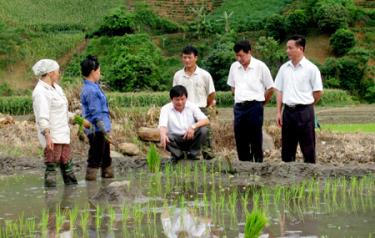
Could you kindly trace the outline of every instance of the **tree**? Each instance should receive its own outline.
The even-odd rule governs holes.
[[[286,56],[284,52],[280,47],[278,41],[271,37],[267,37],[261,36],[257,41],[254,47],[257,55],[261,60],[265,62],[268,67],[269,67],[272,74],[275,75],[278,69],[285,60]]]
[[[349,13],[346,7],[339,2],[331,1],[326,1],[320,0],[316,5],[314,13],[314,18],[317,23],[318,27],[324,32],[329,33],[335,32],[339,28],[347,27],[349,20]]]
[[[336,56],[341,56],[347,53],[355,44],[355,36],[353,32],[348,29],[343,29],[343,28],[338,30],[331,36],[330,40],[330,44]]]
[[[264,27],[268,36],[273,37],[274,39],[282,41],[285,38],[286,34],[285,24],[285,20],[283,16],[274,14],[266,19],[265,25]]]
[[[306,34],[307,30],[310,20],[305,11],[306,10],[298,9],[288,15],[286,19],[287,31],[288,32],[294,34]]]

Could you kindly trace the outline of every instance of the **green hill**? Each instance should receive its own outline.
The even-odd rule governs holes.
[[[199,64],[212,72],[218,89],[227,90],[225,83],[229,65],[234,59],[231,47],[234,41],[241,39],[249,39],[253,46],[253,54],[267,63],[274,74],[277,70],[280,64],[286,60],[284,49],[285,40],[288,35],[299,32],[307,36],[307,44],[306,55],[318,64],[322,72],[326,87],[347,89],[356,97],[371,102],[375,101],[374,62],[374,41],[375,11],[371,1],[331,0],[306,1],[298,0],[215,0],[183,2],[176,0],[116,0],[110,1],[74,0],[43,0],[39,1],[23,0],[6,1],[0,0],[0,79],[0,95],[24,94],[34,86],[35,80],[30,69],[34,62],[41,58],[53,58],[59,61],[64,71],[63,81],[73,83],[80,79],[78,63],[85,54],[94,54],[99,56],[102,63],[103,80],[113,91],[164,90],[168,88],[174,72],[181,67],[180,58],[180,49],[187,44],[194,44],[199,49]],[[338,28],[346,29],[345,34],[354,34],[354,45],[346,46],[346,41],[336,39],[339,49],[345,48],[340,54],[332,46],[332,37]]]

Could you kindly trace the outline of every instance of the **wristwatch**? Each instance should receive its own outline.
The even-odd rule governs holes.
[[[190,127],[194,130],[197,128],[196,124],[194,124]]]

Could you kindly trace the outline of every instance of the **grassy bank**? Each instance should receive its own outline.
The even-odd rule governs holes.
[[[140,92],[138,93],[107,93],[109,104],[111,108],[118,107],[149,107],[154,106],[159,107],[169,102],[170,101],[168,92]],[[19,96],[15,97],[0,97],[0,113],[3,113],[17,115],[32,113],[32,102],[31,96]],[[341,106],[354,105],[355,103],[351,96],[342,90],[326,90],[319,105],[324,106]],[[216,98],[218,107],[231,107],[233,104],[233,97],[231,92],[217,92]],[[275,106],[275,96],[269,105]]]
[[[325,124],[322,126],[322,130],[324,130],[341,133],[353,133],[357,132],[362,133],[375,133],[375,123],[366,123],[364,124]]]

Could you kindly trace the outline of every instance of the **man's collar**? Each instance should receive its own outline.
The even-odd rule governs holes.
[[[198,70],[200,69],[198,65],[196,65],[195,71],[190,75],[194,75],[198,74]],[[183,69],[184,75],[189,76],[186,72],[185,67]]]
[[[304,57],[306,56],[303,56],[299,63],[295,66],[293,65],[292,60],[289,60],[288,62],[288,66],[296,67],[301,66],[303,67],[303,65],[304,67],[307,61],[308,60]]]

